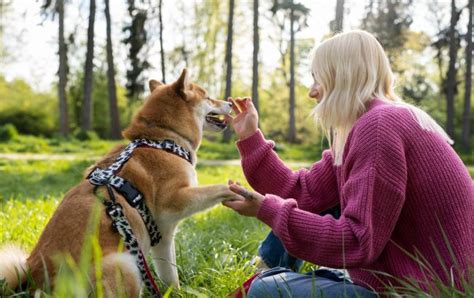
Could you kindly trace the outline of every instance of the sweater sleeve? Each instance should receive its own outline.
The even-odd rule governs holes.
[[[334,219],[331,215],[322,216],[299,209],[297,201],[290,199],[284,200],[276,195],[267,195],[258,213],[257,217],[270,226],[283,243],[286,249],[293,255],[320,265],[339,268],[350,268],[359,267],[370,264],[378,258],[389,240],[397,222],[405,200],[405,193],[407,172],[403,145],[400,139],[392,132],[384,132],[382,141],[380,134],[381,128],[375,124],[355,134],[353,138],[359,138],[357,142],[351,146],[347,161],[350,165],[347,170],[347,177],[341,191],[342,215],[339,219]]]
[[[329,149],[324,152],[321,160],[313,165],[310,170],[304,169],[293,171],[287,167],[273,150],[274,142],[265,140],[263,135],[260,130],[254,134],[245,139],[237,141],[237,144],[241,157],[243,171],[248,182],[257,192],[264,194],[270,193],[286,198],[291,197],[298,201],[300,208],[313,212],[321,212],[338,204],[339,198],[335,169],[333,165],[333,160]]]

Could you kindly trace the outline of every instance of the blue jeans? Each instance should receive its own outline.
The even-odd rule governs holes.
[[[369,297],[378,297],[378,295],[370,290],[355,284],[344,276],[342,272],[336,270],[320,269],[303,274],[298,272],[302,265],[303,261],[288,254],[278,237],[272,231],[259,246],[259,254],[267,266],[273,269],[266,271],[252,282],[247,297],[251,298],[256,297],[360,297],[364,298]],[[340,216],[340,208],[333,208],[320,215],[330,214],[336,218]]]

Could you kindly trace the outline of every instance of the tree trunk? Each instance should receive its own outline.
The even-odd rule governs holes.
[[[226,99],[231,96],[232,82],[232,54],[233,32],[233,28],[234,6],[234,0],[229,0],[229,7],[228,26],[226,46],[225,63],[226,61],[226,79],[225,94],[224,98]],[[223,142],[229,142],[233,133],[229,128],[224,131],[223,136]]]
[[[259,83],[258,65],[259,45],[259,29],[258,25],[259,13],[259,0],[254,0],[253,6],[254,4],[253,33],[253,57],[252,80],[252,99],[258,113],[260,109],[259,106],[259,95],[258,91]]]
[[[87,49],[85,66],[84,77],[84,100],[82,110],[82,118],[81,129],[85,131],[92,129],[92,116],[93,108],[92,95],[93,73],[94,42],[94,31],[95,15],[96,5],[95,0],[90,0],[90,8],[88,28],[87,37]]]
[[[337,0],[335,18],[331,25],[331,29],[334,33],[343,31],[343,27],[344,7],[344,0]]]
[[[473,10],[474,0],[469,0],[468,9],[469,17],[468,28],[466,36],[467,41],[466,52],[466,61],[465,84],[465,92],[464,103],[462,131],[461,143],[463,148],[466,152],[470,150],[470,131],[471,109],[471,98],[472,76],[472,41],[473,37],[472,32]]]
[[[159,30],[160,46],[161,62],[162,78],[162,82],[165,83],[166,83],[165,72],[165,57],[163,41],[163,30],[162,11],[162,4],[163,6],[162,0],[159,0]]]
[[[366,14],[362,21],[362,27],[363,29],[367,29],[368,25],[368,20],[372,18],[373,14],[374,0],[369,0],[369,2],[367,6],[366,7]],[[336,9],[337,11],[337,8]]]
[[[295,51],[295,46],[294,13],[293,4],[290,13],[290,85],[289,108],[289,127],[287,141],[293,144],[296,140],[295,113],[295,72],[294,68],[295,64],[295,56],[294,49]]]
[[[67,62],[67,49],[65,41],[64,32],[64,18],[65,14],[64,9],[64,0],[57,0],[56,4],[56,8],[59,18],[59,30],[58,34],[59,50],[58,52],[59,56],[59,66],[58,75],[59,79],[58,90],[59,108],[60,136],[67,136],[69,133],[69,128],[68,109],[66,92],[67,78],[68,69]]]
[[[113,52],[112,40],[111,36],[112,34],[111,21],[109,0],[105,0],[105,11],[104,9],[106,20],[106,30],[107,40],[106,44],[107,64],[108,95],[109,105],[110,129],[111,139],[120,139],[121,135],[120,123],[117,102],[117,95],[115,77],[114,61]]]
[[[456,7],[455,0],[451,0],[451,18],[449,36],[449,64],[447,78],[446,94],[447,102],[447,110],[446,131],[451,138],[455,140],[454,131],[454,102],[456,83],[456,68],[455,68],[457,56],[457,49],[455,37],[456,13]]]

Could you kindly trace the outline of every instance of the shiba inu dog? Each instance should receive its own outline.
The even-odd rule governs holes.
[[[174,241],[175,228],[180,220],[235,196],[226,185],[197,186],[196,168],[196,152],[199,148],[204,128],[217,131],[222,130],[227,126],[222,116],[231,112],[231,103],[210,98],[205,90],[199,86],[188,82],[186,68],[176,82],[166,85],[154,80],[149,81],[150,94],[129,125],[123,132],[123,136],[131,141],[141,139],[156,141],[171,140],[190,155],[188,160],[167,151],[145,146],[136,148],[131,157],[116,173],[134,186],[143,195],[144,201],[159,230],[162,239],[152,247],[148,228],[137,210],[116,190],[113,194],[120,205],[136,237],[139,246],[144,255],[151,251],[158,275],[163,282],[176,288],[179,287]],[[111,195],[104,186],[95,186],[87,180],[83,180],[67,193],[45,228],[38,242],[29,256],[22,255],[19,250],[9,247],[0,251],[0,279],[6,279],[7,286],[13,289],[20,283],[25,282],[25,272],[29,271],[38,288],[45,284],[45,271],[50,281],[54,280],[57,269],[53,260],[57,254],[70,254],[75,261],[79,260],[87,231],[88,220],[94,208],[101,208],[98,231],[99,235],[99,243],[103,254],[102,265],[104,291],[107,297],[116,297],[116,289],[124,289],[127,297],[139,297],[142,280],[130,252],[118,250],[122,238],[112,227],[112,221],[102,204],[97,204],[99,196],[107,197]],[[117,146],[87,171],[88,175],[94,168],[104,168],[110,166],[126,146]],[[116,280],[117,271],[122,276],[120,285]],[[18,281],[17,271],[20,275]]]

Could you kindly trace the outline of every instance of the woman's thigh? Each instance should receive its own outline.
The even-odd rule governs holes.
[[[305,274],[296,273],[284,268],[274,268],[264,273],[253,282],[249,290],[247,297],[251,298],[256,297],[330,297],[359,297],[363,298],[370,297],[379,297],[375,293],[363,287],[354,284],[348,280],[339,278],[328,278],[332,274],[327,270],[318,272],[318,270]]]

